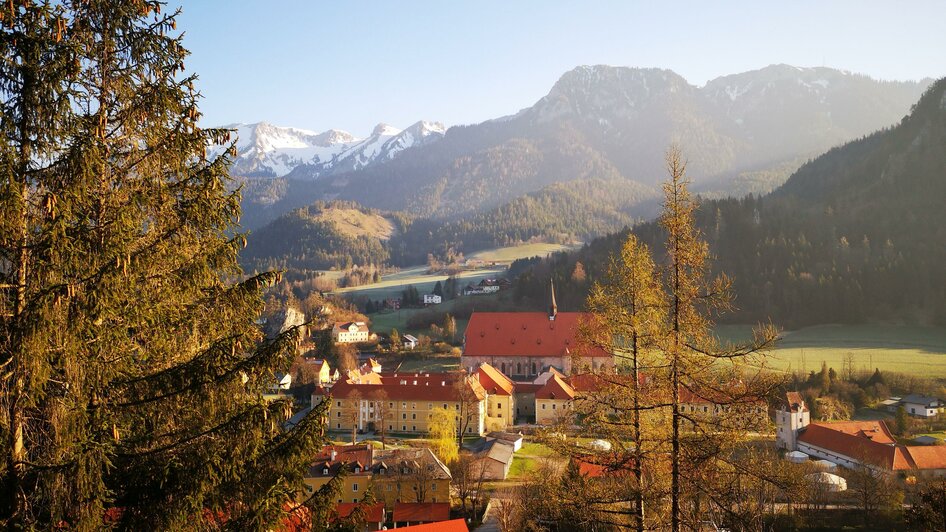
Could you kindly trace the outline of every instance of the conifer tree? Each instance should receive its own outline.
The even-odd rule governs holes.
[[[6,527],[100,529],[105,522],[130,530],[201,528],[208,515],[223,515],[228,529],[265,529],[280,519],[301,488],[307,460],[320,446],[324,430],[318,408],[291,429],[283,429],[291,405],[261,399],[275,371],[288,371],[299,335],[296,327],[266,342],[253,322],[262,310],[261,290],[277,278],[273,272],[245,278],[235,260],[244,238],[232,234],[239,216],[239,195],[228,175],[228,157],[207,158],[207,145],[227,143],[229,131],[200,129],[195,76],[184,73],[185,50],[175,28],[175,13],[162,13],[163,2],[148,0],[95,0],[67,2],[15,0],[0,5],[0,93],[2,141],[0,147],[0,435],[0,523]]]

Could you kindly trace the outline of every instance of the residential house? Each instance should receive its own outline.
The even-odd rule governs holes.
[[[290,373],[276,372],[274,375],[274,380],[270,387],[270,393],[278,393],[287,390],[291,387],[292,377]]]
[[[370,357],[362,363],[359,369],[362,374],[373,373],[380,374],[382,371],[382,366],[374,357]]]
[[[336,322],[331,332],[333,341],[338,344],[365,342],[369,340],[370,336],[370,332],[366,323],[361,321],[355,322]]]
[[[912,416],[926,418],[931,418],[936,416],[943,411],[944,403],[938,399],[934,397],[925,396],[917,394],[911,394],[904,397],[900,400],[900,404],[904,407],[906,413]]]
[[[329,391],[318,387],[312,397],[312,405],[318,404],[330,393],[331,399],[328,414],[328,429],[343,430],[377,431],[383,426],[385,431],[398,432],[425,433],[429,431],[428,424],[435,408],[447,408],[457,412],[458,421],[462,413],[470,412],[471,420],[465,432],[478,435],[485,433],[487,393],[475,378],[469,378],[460,373],[411,373],[371,374],[339,381]]]
[[[401,298],[388,298],[384,300],[383,305],[385,308],[393,310],[400,310],[402,302]]]
[[[425,294],[421,297],[423,297],[423,305],[434,305],[441,304],[443,299],[441,295],[433,294]]]
[[[418,343],[418,339],[414,336],[410,334],[406,334],[401,337],[404,348],[412,350],[417,347]]]
[[[450,520],[450,502],[428,503],[417,503],[399,502],[394,505],[393,520],[396,527],[433,523],[439,523]]]
[[[338,374],[337,371],[333,373],[328,362],[324,359],[310,359],[305,360],[306,365],[310,367],[315,368],[318,373],[318,384],[324,385],[333,382],[333,376]]]
[[[375,496],[390,508],[399,503],[450,503],[450,485],[452,478],[450,471],[428,447],[421,448],[375,450],[371,470],[373,474]]]
[[[306,486],[306,496],[310,495],[327,483],[342,471],[347,472],[337,499],[337,503],[357,503],[365,497],[366,490],[371,479],[371,467],[373,459],[373,451],[370,445],[347,445],[341,446],[330,445],[324,446],[320,454],[314,458],[304,479]]]
[[[383,501],[365,507],[365,531],[375,531],[384,530],[387,517]],[[359,507],[362,503],[338,503],[334,509],[334,515],[335,519],[345,519],[351,516],[352,512]]]

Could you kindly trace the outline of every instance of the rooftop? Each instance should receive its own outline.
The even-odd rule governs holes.
[[[547,312],[474,312],[469,321],[465,335],[464,356],[552,356],[556,357],[569,356],[577,353],[581,356],[596,357],[610,357],[611,355],[601,349],[580,347],[575,339],[579,323],[586,313],[570,312],[558,312],[555,320],[550,320]]]

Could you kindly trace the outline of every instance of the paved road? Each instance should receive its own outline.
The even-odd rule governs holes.
[[[483,523],[474,530],[477,532],[500,532],[500,529],[497,515],[496,517],[495,506],[491,503],[489,503],[484,516]]]

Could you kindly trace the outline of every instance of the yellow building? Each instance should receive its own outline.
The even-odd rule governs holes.
[[[475,374],[478,381],[487,394],[486,407],[486,428],[490,431],[502,431],[516,423],[515,383],[500,371],[488,364],[484,363],[479,365]]]
[[[364,499],[367,490],[372,489],[378,501],[383,501],[388,509],[392,509],[395,502],[449,502],[451,475],[449,469],[427,448],[415,448],[380,451],[374,449],[369,445],[348,445],[344,446],[326,446],[312,463],[304,480],[306,487],[304,496],[308,496],[326,484],[342,471],[346,472],[340,491],[336,496],[336,503],[356,503]]]
[[[541,425],[549,425],[554,423],[570,408],[575,397],[575,390],[557,374],[553,374],[544,385],[535,392],[535,423]]]
[[[325,446],[312,463],[304,480],[306,487],[306,497],[326,484],[342,471],[347,471],[340,493],[336,497],[338,503],[356,503],[363,499],[369,487],[372,475],[371,470],[373,459],[373,451],[369,445],[348,445],[344,446]]]
[[[313,396],[313,405],[325,400],[331,400],[328,411],[328,429],[340,431],[372,431],[423,433],[429,432],[429,425],[434,409],[443,408],[455,411],[459,431],[473,435],[482,435],[485,431],[487,394],[476,379],[466,377],[460,373],[424,374],[377,374],[370,380],[361,379],[357,381],[349,379],[339,382],[329,389],[317,388]]]
[[[373,487],[377,499],[384,502],[386,507],[393,507],[395,502],[450,502],[450,485],[452,478],[449,470],[428,447],[379,451],[375,451],[374,464],[372,468],[374,482]]]

